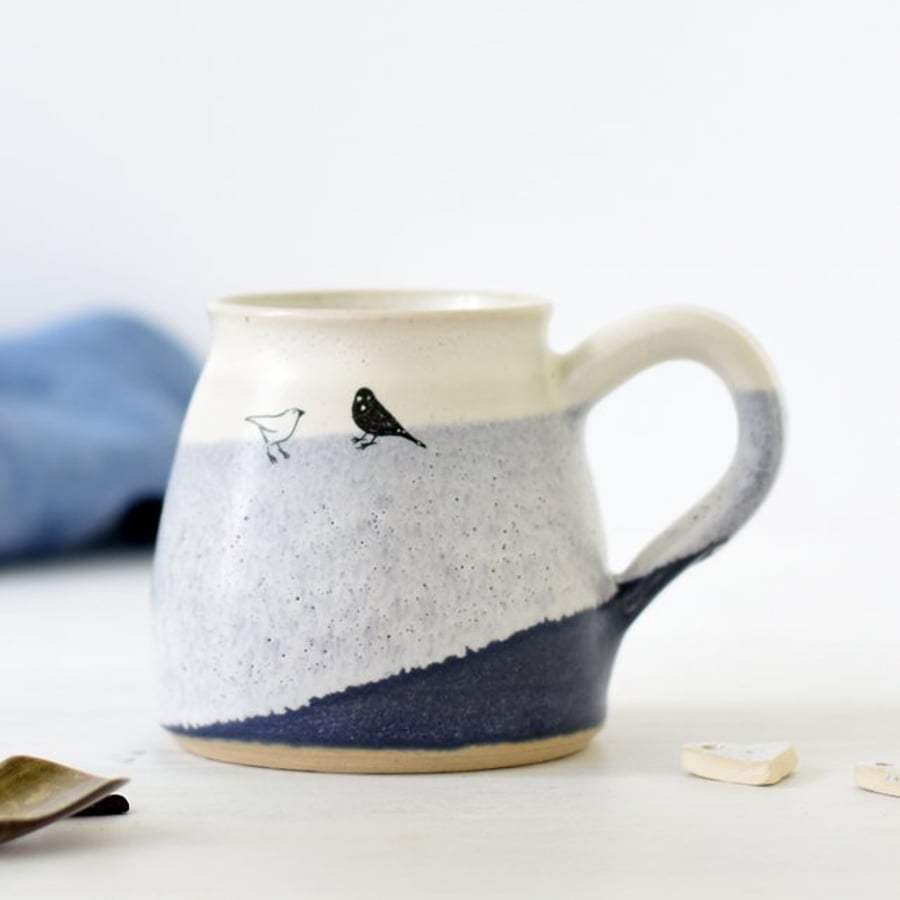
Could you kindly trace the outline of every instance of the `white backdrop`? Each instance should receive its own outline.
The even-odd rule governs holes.
[[[459,286],[522,290],[556,300],[553,347],[564,348],[609,320],[661,302],[714,306],[745,323],[767,347],[782,376],[791,414],[787,462],[771,501],[736,542],[673,586],[636,627],[614,680],[613,693],[642,699],[731,700],[737,697],[826,700],[843,691],[848,665],[877,693],[894,697],[900,680],[893,559],[900,495],[895,312],[900,274],[899,4],[885,0],[720,3],[714,0],[608,2],[463,0],[451,2],[154,0],[150,2],[6,0],[0,12],[0,330],[23,327],[96,303],[126,305],[169,327],[202,354],[206,339],[205,302],[218,295],[248,290],[341,286]],[[591,421],[590,439],[616,567],[711,482],[727,460],[734,431],[724,393],[710,376],[689,366],[670,366],[641,377],[605,402]],[[760,666],[774,676],[760,688]]]

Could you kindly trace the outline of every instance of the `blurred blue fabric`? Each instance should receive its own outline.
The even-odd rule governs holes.
[[[99,312],[68,319],[30,334],[0,339],[0,559],[59,551],[115,535],[132,510],[149,509],[151,539],[182,420],[198,370],[193,360],[167,335],[142,320],[124,314]]]

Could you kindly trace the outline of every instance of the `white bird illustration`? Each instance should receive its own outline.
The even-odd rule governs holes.
[[[304,414],[303,410],[296,408],[288,408],[277,414],[248,416],[244,419],[258,427],[265,444],[266,453],[270,462],[275,464],[278,460],[271,451],[270,447],[276,448],[284,459],[291,457],[283,448],[281,444],[289,439],[293,434],[300,419]]]

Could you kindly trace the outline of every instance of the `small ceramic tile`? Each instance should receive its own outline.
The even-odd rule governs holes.
[[[900,796],[900,764],[885,762],[862,762],[855,765],[855,784],[862,789],[892,796]]]
[[[681,753],[682,767],[686,772],[706,778],[726,782],[753,785],[768,785],[777,783],[793,771],[797,763],[797,756],[793,745],[788,742],[774,742],[746,744],[717,742],[704,742],[683,745]]]

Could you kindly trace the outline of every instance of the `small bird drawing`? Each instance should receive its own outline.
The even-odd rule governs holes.
[[[300,419],[304,414],[303,410],[296,408],[288,408],[277,414],[246,416],[245,420],[258,427],[265,444],[266,453],[270,463],[277,463],[277,458],[272,452],[270,448],[276,448],[284,459],[288,459],[290,456],[281,445],[292,436]]]
[[[378,437],[394,436],[403,438],[422,448],[426,448],[425,444],[408,432],[380,402],[369,388],[363,387],[356,391],[352,407],[353,422],[363,431],[363,435],[351,439],[358,449],[364,449],[375,444]]]

